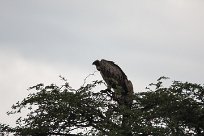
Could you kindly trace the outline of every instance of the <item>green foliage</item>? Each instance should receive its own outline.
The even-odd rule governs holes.
[[[145,129],[151,132],[143,132],[143,134],[162,135],[177,135],[175,136],[182,135],[199,135],[204,134],[204,87],[200,85],[186,82],[185,83],[174,81],[170,87],[166,88],[162,86],[160,79],[157,84],[153,84],[156,88],[156,90],[150,90],[149,92],[145,92],[137,94],[136,101],[138,102],[133,110],[139,111],[141,115],[141,122],[144,122],[144,126],[142,126],[142,129],[147,128]],[[137,129],[137,126],[134,128]],[[132,122],[135,123],[135,121]]]
[[[113,100],[112,93],[108,91],[93,91],[95,87],[104,83],[101,81],[95,81],[83,87],[76,89],[71,88],[64,78],[65,84],[59,87],[59,86],[53,84],[46,86],[42,84],[39,84],[30,88],[31,90],[35,90],[35,93],[31,93],[28,97],[12,106],[13,111],[9,112],[8,115],[20,113],[23,109],[27,109],[29,112],[27,117],[17,119],[17,126],[14,128],[1,124],[0,129],[1,133],[11,132],[17,135],[30,135],[34,136],[43,135],[65,135],[69,136],[88,135],[95,135],[100,136],[107,135],[112,136],[119,135],[155,135],[159,136],[168,135],[178,136],[187,135],[204,135],[204,88],[202,85],[185,82],[173,81],[169,87],[163,87],[163,81],[166,77],[160,77],[155,84],[150,84],[151,89],[147,91],[136,93],[133,96],[133,104],[131,109],[120,105],[115,101]],[[125,120],[127,127],[123,125]],[[130,133],[123,133],[125,132],[132,132]]]

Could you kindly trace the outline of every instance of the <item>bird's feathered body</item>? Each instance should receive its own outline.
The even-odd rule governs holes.
[[[112,61],[110,61],[102,59],[101,61],[97,60],[93,62],[94,66],[95,64],[98,71],[99,70],[103,78],[107,84],[108,88],[109,89],[113,88],[116,94],[120,94],[121,95],[126,96],[133,93],[133,86],[130,80],[128,80],[126,75],[118,65],[117,65]]]

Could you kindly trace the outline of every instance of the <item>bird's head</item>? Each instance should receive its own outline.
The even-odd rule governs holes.
[[[92,64],[93,65],[95,65],[97,70],[100,71],[100,61],[99,60],[95,60]]]

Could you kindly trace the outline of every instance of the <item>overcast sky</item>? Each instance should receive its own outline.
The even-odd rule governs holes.
[[[114,61],[121,67],[128,77],[133,83],[135,92],[144,91],[146,86],[161,76],[167,76],[174,80],[189,81],[203,84],[204,80],[204,65],[203,61],[204,55],[204,0],[101,0],[59,0],[61,1],[53,0],[0,0],[0,101],[0,122],[13,124],[13,118],[4,114],[10,109],[11,105],[22,99],[29,93],[26,89],[30,86],[40,83],[61,83],[58,76],[62,75],[66,77],[72,86],[76,88],[83,84],[83,79],[89,74],[95,71],[95,67],[91,65],[94,60],[103,58]],[[100,74],[96,73],[93,79],[101,79]]]

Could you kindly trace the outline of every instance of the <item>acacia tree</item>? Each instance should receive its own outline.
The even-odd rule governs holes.
[[[102,136],[106,135],[110,136],[139,135],[173,135],[177,136],[182,135],[204,135],[204,86],[186,82],[173,81],[169,87],[165,87],[162,85],[164,77],[160,77],[155,84],[150,84],[151,88],[147,91],[135,93],[132,97],[133,101],[132,107],[128,108],[125,106],[121,106],[118,102],[114,100],[111,92],[107,91],[93,91],[96,86],[103,83],[103,81],[94,81],[90,84],[83,86],[78,89],[71,88],[66,80],[63,77],[64,85],[60,86],[52,84],[47,86],[40,84],[29,88],[36,91],[28,95],[28,97],[12,106],[13,111],[12,111],[7,114],[15,114],[19,113],[24,109],[30,110],[27,117],[22,118],[22,117],[17,120],[17,125],[14,129],[4,124],[0,124],[0,130],[2,134],[9,133],[13,133],[16,135],[30,135],[34,136],[53,135],[80,136],[79,135]],[[126,126],[123,125],[126,120]]]

